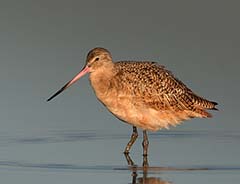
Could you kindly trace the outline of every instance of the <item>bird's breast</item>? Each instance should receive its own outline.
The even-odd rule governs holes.
[[[96,95],[99,100],[105,105],[107,109],[120,119],[124,121],[128,122],[132,121],[133,117],[131,116],[135,116],[136,113],[134,112],[135,108],[131,101],[131,96],[124,94],[124,90],[120,90],[121,86],[120,85],[114,78],[115,77],[110,77],[105,74],[106,75],[99,73],[91,73],[90,76],[90,81]]]
[[[108,110],[118,118],[122,120],[127,123],[131,124],[144,129],[154,130],[156,129],[156,125],[147,124],[148,121],[149,123],[149,110],[144,108],[143,106],[136,105],[136,101],[134,100],[133,96],[126,93],[124,89],[121,89],[121,85],[120,87],[119,84],[115,83],[117,81],[102,78],[92,75],[94,76],[90,76],[90,78],[91,84],[98,99],[105,105]],[[152,121],[153,124],[154,123],[156,121]]]

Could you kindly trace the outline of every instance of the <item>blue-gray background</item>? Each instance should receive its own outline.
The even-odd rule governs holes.
[[[219,112],[213,112],[214,117],[210,119],[195,119],[171,130],[178,131],[240,132],[239,113],[239,91],[240,46],[239,1],[233,1],[133,1],[72,1],[55,0],[29,1],[25,0],[19,1],[10,0],[6,1],[2,0],[0,4],[0,77],[1,92],[0,99],[1,103],[0,108],[0,136],[6,137],[23,136],[48,135],[50,131],[65,132],[74,130],[81,131],[88,131],[127,135],[131,133],[131,128],[114,117],[97,101],[86,76],[77,83],[51,102],[47,104],[46,99],[79,71],[84,64],[87,52],[94,47],[99,46],[109,49],[113,56],[114,60],[150,60],[157,61],[165,66],[197,93],[207,98],[219,102]],[[0,160],[26,161],[32,155],[32,148],[28,154],[19,149],[14,148],[15,155],[10,156],[11,149],[5,149]],[[40,160],[34,159],[36,161],[48,160],[48,155],[53,154],[57,156],[60,150],[49,153],[46,149]],[[86,152],[96,152],[101,145],[97,143],[83,149],[90,149]],[[116,143],[115,148],[119,153],[123,150],[126,139],[120,143]],[[70,156],[73,163],[77,158]],[[37,145],[36,149],[42,150]]]

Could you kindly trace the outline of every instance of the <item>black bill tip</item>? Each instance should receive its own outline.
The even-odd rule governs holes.
[[[65,90],[68,85],[68,83],[65,85],[53,95],[45,101],[47,101],[47,102],[51,100]]]

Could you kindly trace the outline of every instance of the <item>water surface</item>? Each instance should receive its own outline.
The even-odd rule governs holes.
[[[112,183],[193,183],[197,184],[208,183],[238,183],[240,180],[240,163],[239,159],[240,151],[238,144],[240,140],[240,135],[238,132],[202,131],[166,131],[149,134],[150,143],[150,147],[148,159],[149,163],[149,167],[145,168],[142,167],[143,158],[142,157],[141,136],[131,150],[130,157],[132,164],[128,163],[122,151],[130,136],[131,135],[119,133],[111,133],[99,130],[89,130],[85,131],[79,130],[52,130],[34,133],[20,132],[14,135],[9,135],[5,132],[1,132],[0,149],[0,172],[1,180],[5,183]]]

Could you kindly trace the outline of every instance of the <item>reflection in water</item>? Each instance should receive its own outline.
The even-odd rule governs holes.
[[[137,172],[139,169],[140,168],[136,165],[134,163],[129,154],[124,154],[128,164],[130,166],[129,168],[132,172],[132,184],[170,184],[170,182],[162,180],[161,178],[157,177],[148,177],[148,168],[149,170],[148,162],[148,158],[147,156],[143,156],[143,167],[141,167],[142,173],[142,177],[139,177]]]
[[[144,178],[139,178],[138,180],[139,184],[170,184],[170,183],[159,178],[149,177],[150,178],[142,179]]]

